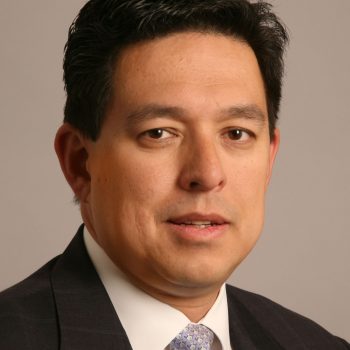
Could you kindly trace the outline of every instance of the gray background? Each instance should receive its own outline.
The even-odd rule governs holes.
[[[308,0],[302,1],[274,0],[275,8],[290,30],[291,40],[286,65],[287,69],[281,115],[282,142],[267,201],[267,218],[264,232],[256,248],[231,278],[231,282],[241,287],[263,294],[284,305],[315,320],[335,334],[350,339],[350,260],[349,256],[350,236],[349,210],[350,184],[349,136],[350,132],[349,84],[350,80],[350,0]],[[72,204],[72,195],[61,173],[53,149],[54,134],[62,119],[64,99],[61,65],[68,27],[84,0],[0,0],[0,40],[1,44],[0,67],[0,113],[1,117],[0,138],[0,211],[1,215],[0,260],[0,291],[23,278],[64,249],[81,221],[78,208]]]

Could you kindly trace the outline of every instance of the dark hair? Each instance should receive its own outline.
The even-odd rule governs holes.
[[[288,34],[278,18],[271,10],[271,5],[262,1],[251,3],[245,0],[90,0],[83,7],[70,28],[67,43],[65,47],[64,70],[64,78],[67,97],[63,119],[78,129],[86,136],[94,140],[98,138],[111,94],[113,72],[119,52],[128,45],[168,35],[176,32],[193,31],[220,33],[246,41],[255,52],[265,84],[269,122],[270,135],[273,135],[280,105],[283,68],[283,53],[288,40]]]

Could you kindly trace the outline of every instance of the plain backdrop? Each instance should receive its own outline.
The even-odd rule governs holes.
[[[291,38],[286,61],[286,76],[279,124],[282,132],[282,143],[267,199],[267,216],[264,232],[255,249],[236,271],[230,280],[233,284],[262,294],[316,321],[335,334],[350,339],[350,259],[349,255],[350,239],[350,140],[350,67],[350,0],[307,0],[303,1],[273,0],[276,11],[288,26]],[[85,1],[79,0],[0,0],[0,119],[0,211],[1,215],[0,248],[0,291],[25,277],[65,248],[81,222],[78,207],[72,203],[72,194],[61,173],[53,148],[54,135],[63,118],[64,93],[62,79],[62,58],[68,27]]]

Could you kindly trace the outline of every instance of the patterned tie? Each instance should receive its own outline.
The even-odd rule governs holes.
[[[214,338],[214,334],[211,330],[204,326],[200,324],[188,324],[172,341],[170,344],[170,350],[177,350],[181,349],[186,350],[209,350],[213,342]]]

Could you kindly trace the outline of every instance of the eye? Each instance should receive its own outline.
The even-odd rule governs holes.
[[[173,135],[172,133],[164,129],[160,128],[155,128],[157,129],[152,129],[145,131],[142,135],[154,140],[165,139],[172,137]]]
[[[249,132],[245,130],[239,129],[232,129],[227,132],[227,136],[230,140],[244,142],[244,141],[248,141],[253,135]]]

